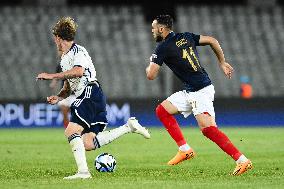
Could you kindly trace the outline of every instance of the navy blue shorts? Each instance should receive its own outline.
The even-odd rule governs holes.
[[[107,120],[106,115],[107,115],[106,108],[106,99],[101,88],[98,84],[89,84],[85,89],[82,94],[78,97],[76,99],[72,104],[70,110],[71,108],[71,117],[70,122],[73,122],[78,124],[84,128],[84,130],[81,134],[92,132],[96,133],[96,134],[104,130],[107,124]]]

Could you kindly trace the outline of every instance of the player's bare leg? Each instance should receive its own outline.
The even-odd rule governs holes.
[[[252,169],[252,165],[251,161],[244,156],[233,144],[225,134],[217,128],[217,125],[215,121],[215,117],[209,115],[209,113],[205,112],[203,114],[199,114],[195,116],[199,126],[201,130],[204,135],[205,136],[215,143],[225,152],[230,156],[236,161],[237,165],[235,169],[232,174],[235,175],[239,175],[246,172],[247,170]]]
[[[161,104],[157,106],[156,111],[157,116],[163,124],[167,130],[168,132],[175,141],[179,147],[178,153],[168,162],[168,165],[175,165],[185,160],[188,160],[193,158],[195,154],[193,150],[187,143],[183,136],[182,132],[176,120],[173,115],[178,113],[178,109],[170,102],[166,100],[161,103]]]
[[[70,145],[76,162],[78,170],[78,172],[74,175],[66,177],[63,178],[66,179],[84,179],[91,178],[91,175],[88,168],[86,159],[85,150],[85,149],[82,138],[81,137],[81,132],[83,131],[83,127],[75,123],[71,122],[69,122],[68,126],[65,131],[65,135],[68,139]]]

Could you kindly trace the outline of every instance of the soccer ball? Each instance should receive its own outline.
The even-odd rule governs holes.
[[[103,153],[99,155],[96,158],[94,163],[95,165],[96,170],[100,172],[113,172],[115,170],[117,162],[116,164],[116,162],[115,157],[108,153]]]

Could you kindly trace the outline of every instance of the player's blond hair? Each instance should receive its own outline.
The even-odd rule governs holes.
[[[78,27],[73,18],[69,17],[63,17],[58,20],[58,21],[52,29],[52,33],[56,36],[60,37],[61,39],[69,41],[73,41],[76,33],[77,27]]]

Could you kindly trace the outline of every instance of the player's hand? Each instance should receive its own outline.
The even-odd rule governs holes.
[[[226,62],[222,62],[224,63],[220,63],[220,67],[228,79],[231,79],[232,77],[232,75],[234,71],[233,67],[228,63]]]
[[[38,76],[36,78],[36,80],[50,80],[54,79],[54,74],[42,73],[38,74]]]
[[[58,103],[60,100],[61,99],[57,96],[49,96],[48,98],[47,96],[47,101],[48,103],[53,105]]]

